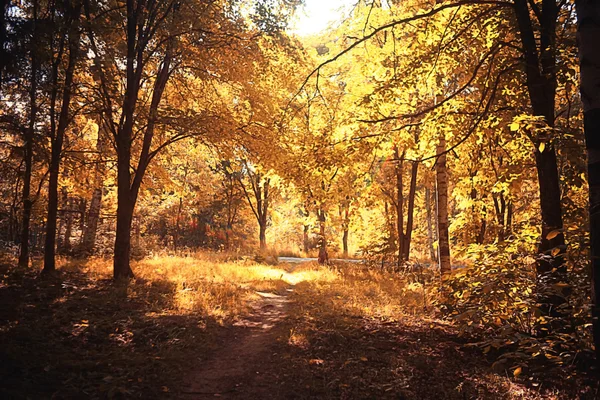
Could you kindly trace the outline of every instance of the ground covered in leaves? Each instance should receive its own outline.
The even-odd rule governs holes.
[[[100,260],[64,264],[55,276],[40,277],[37,268],[19,269],[8,259],[0,266],[0,398],[168,398],[197,399],[217,397],[242,399],[277,398],[307,399],[314,398],[347,399],[387,398],[394,399],[480,399],[597,398],[598,386],[591,375],[573,368],[557,369],[547,368],[544,373],[494,366],[494,358],[458,335],[455,326],[436,318],[429,296],[422,286],[355,265],[340,265],[326,268],[311,264],[267,266],[244,259],[233,261],[204,257],[151,259],[134,265],[138,278],[126,285],[116,285],[109,279],[110,263]]]

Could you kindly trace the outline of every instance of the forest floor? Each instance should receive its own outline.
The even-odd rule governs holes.
[[[267,266],[248,263],[171,258],[134,265],[139,278],[125,286],[111,283],[106,262],[65,264],[54,277],[40,277],[36,269],[17,269],[10,262],[0,265],[0,399],[80,398],[275,399],[591,399],[598,398],[598,385],[584,374],[550,369],[543,373],[526,371],[516,377],[509,371],[492,368],[494,360],[459,336],[455,328],[424,310],[428,300],[418,285],[408,285],[391,276],[348,265],[326,268],[310,263]]]

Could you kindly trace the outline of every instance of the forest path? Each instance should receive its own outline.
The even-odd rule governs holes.
[[[281,371],[278,365],[281,361],[277,351],[278,345],[285,333],[286,328],[280,323],[285,319],[290,300],[288,296],[294,291],[294,285],[291,284],[283,290],[275,293],[257,291],[258,299],[251,305],[252,311],[245,317],[226,329],[219,341],[220,349],[214,352],[211,357],[190,373],[185,387],[180,391],[182,399],[201,399],[211,397],[254,399],[275,398],[285,398],[285,391],[290,389],[277,383],[283,381],[279,375]],[[286,273],[292,273],[299,263],[290,263],[285,266]]]

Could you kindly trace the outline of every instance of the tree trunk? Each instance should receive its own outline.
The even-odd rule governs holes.
[[[262,220],[259,226],[259,242],[260,250],[263,251],[267,249],[266,236],[266,221],[262,222]]]
[[[431,193],[431,190],[428,185],[425,189],[425,201],[427,224],[427,242],[430,255],[431,263],[436,262],[437,259],[436,254],[434,247],[434,232],[433,227],[432,208],[432,195],[435,196],[435,195]]]
[[[37,11],[38,1],[32,1],[33,9],[33,33],[32,44],[30,48],[31,78],[29,94],[30,106],[29,104],[30,112],[28,126],[24,133],[24,159],[25,169],[23,177],[23,186],[22,195],[23,211],[22,218],[20,251],[18,265],[22,267],[27,267],[29,263],[29,245],[30,223],[33,201],[31,198],[31,186],[33,155],[33,144],[36,120],[37,120],[37,85],[38,63],[37,56],[34,43],[37,39]]]
[[[82,253],[88,255],[92,254],[94,250],[97,230],[101,212],[104,189],[104,185],[105,165],[100,155],[97,162],[95,169],[94,182],[94,189],[87,216],[87,223],[85,227],[82,243]],[[105,150],[105,141],[106,137],[104,135],[108,134],[106,127],[101,116],[98,123],[98,137],[96,143],[96,149],[101,155]]]
[[[349,233],[348,228],[344,229],[342,239],[343,249],[343,253],[342,257],[345,259],[348,259],[349,255],[348,243]]]
[[[554,127],[555,111],[556,79],[556,27],[559,10],[556,1],[545,1],[539,19],[539,41],[537,38],[531,18],[532,14],[525,0],[514,0],[517,23],[521,40],[528,93],[534,115],[544,117],[548,127]],[[547,141],[547,137],[534,138],[536,166],[539,184],[541,215],[542,219],[542,235],[538,250],[545,257],[538,257],[537,270],[538,275],[552,274],[552,279],[562,280],[566,271],[564,263],[564,254],[566,250],[564,235],[561,231],[563,226],[559,178],[556,154],[553,144]],[[538,150],[540,143],[545,143],[545,147],[543,151]],[[558,249],[558,253],[552,253],[553,249]],[[552,234],[549,239],[549,234],[556,231],[556,235]]]
[[[309,225],[304,225],[303,228],[303,250],[305,255],[307,255],[309,251]]]
[[[122,143],[118,152],[117,179],[118,183],[117,204],[117,221],[114,254],[114,276],[115,280],[120,280],[132,278],[134,276],[130,266],[131,238],[131,228],[135,201],[132,197],[130,190],[131,181],[130,164],[130,147],[129,143]]]
[[[403,210],[403,172],[404,152],[401,157],[396,147],[394,150],[396,160],[396,165],[395,169],[396,175],[396,218],[397,216],[396,226],[398,242],[397,255],[398,255],[397,266],[400,267],[402,260],[404,244],[404,227],[403,216],[404,218]]]
[[[600,43],[598,39],[600,35],[600,2],[592,0],[576,0],[578,27],[578,35],[580,50],[581,78],[581,95],[584,106],[584,125],[588,162],[589,197],[591,266],[593,335],[596,354],[596,361],[600,366],[600,310],[597,297],[600,296]]]
[[[403,245],[402,252],[402,261],[409,261],[412,232],[413,230],[414,209],[416,190],[416,186],[418,170],[419,163],[417,161],[413,161],[411,169],[411,180],[410,184],[408,201],[407,210],[407,218],[406,231],[404,235]]]
[[[320,227],[320,235],[318,260],[319,264],[327,264],[328,262],[327,243],[325,231],[326,217],[325,212],[322,207],[318,212],[319,223]]]
[[[64,254],[68,254],[71,250],[71,241],[73,221],[74,214],[73,213],[73,206],[74,200],[72,199],[68,200],[68,196],[65,205],[66,209],[64,214],[65,218],[65,231],[61,249],[59,250]]]
[[[498,226],[498,230],[497,235],[498,243],[503,243],[505,239],[505,219],[507,209],[506,208],[506,203],[503,192],[497,194],[493,194],[493,199],[497,222]]]
[[[437,203],[438,246],[439,261],[441,274],[444,275],[451,271],[451,266],[448,225],[448,182],[446,162],[446,138],[442,136],[437,147],[437,151],[438,157],[436,163]]]
[[[99,219],[102,204],[103,188],[96,185],[92,197],[87,217],[87,223],[84,232],[82,246],[82,252],[87,255],[92,254],[94,249],[96,235]]]
[[[542,235],[539,247],[539,252],[547,257],[540,257],[537,264],[537,273],[540,275],[551,273],[559,279],[566,274],[566,266],[564,263],[564,254],[566,249],[564,236],[562,232],[562,213],[558,169],[556,155],[553,147],[547,146],[543,153],[536,149],[535,156],[539,183],[541,211],[542,215]],[[556,248],[560,251],[557,255],[552,255],[552,250]],[[550,235],[551,232],[558,232],[557,236]]]
[[[78,57],[80,45],[79,22],[82,4],[77,1],[71,9],[71,3],[67,3],[67,14],[64,18],[69,20],[68,40],[69,56],[63,86],[61,109],[56,131],[51,131],[51,158],[49,172],[48,199],[48,211],[47,216],[43,271],[47,273],[55,270],[56,232],[58,204],[58,182],[64,137],[70,119],[69,112],[74,73]],[[58,68],[54,68],[53,74],[57,74],[53,78],[56,85],[58,79]],[[64,241],[70,249],[69,236]],[[69,222],[73,222],[71,212],[68,216]],[[54,107],[55,97],[53,95],[52,108]],[[51,113],[51,118],[54,118],[54,113]],[[54,91],[59,90],[55,86]],[[55,61],[59,63],[60,59]]]
[[[484,244],[485,240],[485,236],[487,227],[487,207],[484,205],[482,208],[481,224],[480,225],[479,231],[477,235],[476,242],[478,244]]]

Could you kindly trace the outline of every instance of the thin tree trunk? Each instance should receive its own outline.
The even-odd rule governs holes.
[[[69,122],[69,110],[70,106],[74,73],[78,57],[80,45],[79,22],[82,3],[76,2],[72,9],[70,2],[67,2],[67,14],[64,18],[69,20],[68,42],[69,54],[63,87],[61,110],[59,115],[58,126],[55,132],[51,132],[51,157],[49,173],[48,198],[48,207],[44,254],[44,264],[43,271],[47,273],[55,270],[56,233],[58,204],[58,183],[64,138],[65,132]],[[65,242],[70,249],[69,238],[65,238]],[[58,68],[54,68],[54,73],[58,75]],[[58,80],[58,76],[54,76],[55,84]],[[72,215],[69,215],[69,221],[72,222]],[[60,64],[60,59],[55,61]],[[54,114],[50,116],[54,119]],[[52,90],[58,90],[57,87]],[[54,106],[54,98],[52,106]]]
[[[22,267],[27,267],[29,263],[29,242],[31,214],[33,203],[31,196],[31,186],[33,155],[33,144],[35,128],[35,124],[37,119],[37,85],[38,63],[35,47],[37,38],[37,24],[38,0],[32,1],[33,9],[33,19],[32,23],[33,34],[32,43],[30,47],[31,77],[29,96],[30,103],[29,107],[30,111],[28,126],[24,133],[24,159],[25,169],[23,177],[23,183],[22,198],[23,208],[21,232],[21,244],[18,265]]]
[[[59,250],[64,254],[68,254],[71,250],[71,241],[73,221],[73,206],[74,200],[67,197],[65,204],[66,209],[64,214],[65,218],[65,231],[61,249]]]
[[[326,218],[325,212],[322,207],[318,212],[319,223],[320,229],[320,243],[319,249],[318,260],[319,264],[324,264],[328,263],[327,241],[325,232]]]
[[[104,189],[104,183],[105,165],[101,157],[98,157],[94,175],[94,189],[87,217],[87,223],[84,232],[82,243],[82,253],[88,255],[92,254],[94,250],[96,236],[102,205],[102,201]],[[106,127],[100,116],[98,124],[98,137],[96,143],[96,149],[100,155],[105,149],[104,143],[106,131],[105,130]]]
[[[434,240],[432,210],[432,195],[431,190],[428,185],[425,189],[425,205],[426,209],[427,229],[427,242],[431,261],[434,262],[437,260],[434,247]]]
[[[409,261],[411,241],[413,229],[414,212],[414,208],[416,191],[416,186],[419,162],[413,161],[411,169],[411,179],[408,198],[407,213],[407,218],[406,231],[404,235],[402,254],[402,261]]]
[[[396,160],[397,159],[395,168],[396,176],[396,226],[398,243],[397,254],[398,258],[397,262],[397,266],[400,267],[402,260],[404,244],[404,227],[403,216],[404,218],[403,210],[403,172],[404,152],[401,157],[396,147],[394,150]]]
[[[487,227],[487,209],[485,205],[482,208],[481,224],[480,225],[479,231],[477,235],[476,242],[478,244],[483,244],[485,240],[485,236]]]
[[[309,251],[309,225],[304,225],[303,228],[303,250],[305,255],[307,255]]]
[[[440,271],[443,276],[451,271],[451,265],[449,239],[448,226],[449,228],[448,217],[448,182],[446,160],[446,139],[442,136],[437,147],[437,151],[438,157],[436,163],[437,202],[438,247]]]
[[[600,293],[600,88],[600,43],[598,39],[600,35],[600,2],[592,0],[576,0],[578,27],[578,36],[580,48],[581,80],[581,95],[584,106],[584,126],[588,163],[589,196],[591,267],[593,335],[596,355],[596,363],[600,366],[600,310],[598,300]]]
[[[92,197],[87,217],[87,223],[84,232],[82,246],[82,252],[88,255],[92,253],[95,245],[95,241],[101,208],[102,204],[103,188],[96,185]]]

